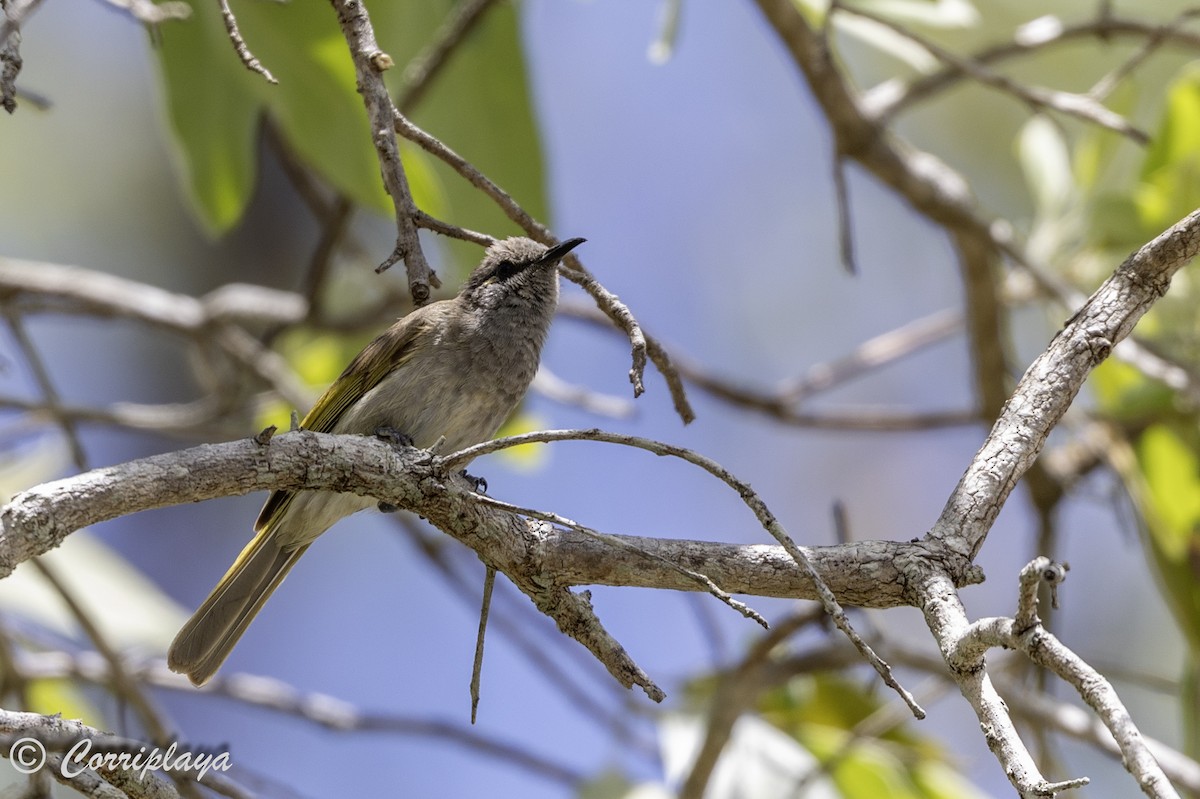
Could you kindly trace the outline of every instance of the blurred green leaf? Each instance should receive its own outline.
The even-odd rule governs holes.
[[[1133,491],[1145,524],[1149,547],[1160,576],[1168,604],[1175,613],[1182,631],[1194,653],[1200,653],[1200,541],[1200,464],[1194,432],[1188,442],[1168,424],[1158,424],[1147,429],[1136,443],[1138,461],[1145,483],[1144,490]]]
[[[1132,193],[1102,193],[1091,201],[1091,206],[1089,238],[1094,246],[1102,249],[1127,251],[1146,240],[1145,229],[1141,216],[1141,212]]]
[[[1098,401],[1110,418],[1122,423],[1140,427],[1148,420],[1158,420],[1175,415],[1176,393],[1160,382],[1149,380],[1136,367],[1111,357],[1097,367],[1089,379],[1089,383]]]
[[[1148,232],[1157,233],[1200,205],[1200,67],[1193,65],[1185,70],[1169,87],[1164,115],[1147,151],[1142,171],[1142,181],[1134,195],[1140,221]]]
[[[945,762],[932,759],[924,759],[913,764],[909,771],[910,775],[920,790],[919,795],[935,799],[983,799],[986,795],[964,777],[961,772]]]
[[[215,4],[193,1],[192,19],[165,29],[158,49],[168,114],[183,165],[184,183],[207,230],[224,234],[240,220],[253,189],[257,168],[256,133],[266,114],[293,152],[328,183],[364,207],[390,215],[391,201],[384,192],[364,106],[356,90],[353,65],[333,10],[321,3],[245,3],[236,8],[241,31],[251,50],[280,82],[274,87],[243,67],[232,49]],[[531,214],[545,219],[544,179],[540,143],[531,105],[515,10],[509,3],[494,7],[448,61],[413,114],[414,120],[463,155],[512,194]],[[402,153],[415,200],[422,209],[460,225],[501,235],[515,231],[511,222],[472,186],[420,151],[403,144]],[[399,65],[385,75],[394,96],[402,95],[403,67],[427,46],[454,4],[451,0],[399,0],[370,7],[377,40]],[[478,262],[478,248],[457,243],[465,266]]]
[[[843,799],[873,799],[881,796],[918,799],[943,799],[950,796],[966,799],[984,796],[949,765],[941,748],[933,739],[915,733],[909,725],[896,726],[877,736],[858,734],[859,725],[879,711],[883,704],[874,692],[859,683],[836,674],[813,674],[794,678],[786,685],[765,694],[757,705],[763,718],[790,735],[812,752],[830,775]]]
[[[1141,150],[1133,151],[1133,145],[1124,137],[1110,130],[1097,126],[1087,126],[1079,133],[1073,152],[1073,169],[1075,178],[1079,186],[1086,191],[1094,191],[1121,180],[1122,170],[1135,157],[1140,164],[1145,155]],[[1131,119],[1136,116],[1136,106],[1141,93],[1133,82],[1120,82],[1107,98],[1105,105],[1114,112]]]
[[[28,684],[27,691],[30,712],[52,715],[58,714],[65,718],[77,720],[89,725],[103,729],[111,725],[112,720],[107,720],[87,698],[76,683],[63,679],[35,679]]]
[[[622,774],[610,770],[581,784],[576,793],[577,799],[671,799],[673,795],[662,786],[651,783],[635,784]]]
[[[442,140],[492,179],[535,217],[546,221],[545,178],[540,134],[533,111],[515,4],[503,3],[495,5],[434,81],[432,89],[410,115],[413,121]],[[391,3],[372,10],[381,45],[394,55],[403,53],[397,64],[404,65],[423,49],[455,3],[451,0]],[[420,154],[440,182],[448,208],[444,215],[456,224],[498,236],[515,235],[521,231],[489,199],[439,161]],[[450,243],[462,268],[474,267],[481,255],[478,247],[460,242]],[[396,97],[402,94],[403,70],[398,68],[386,75]]]
[[[369,339],[367,335],[339,336],[305,327],[297,327],[286,331],[278,337],[274,347],[283,356],[304,382],[310,386],[313,401],[336,379]],[[293,408],[281,399],[276,399],[259,408],[255,424],[257,430],[273,425],[283,430],[289,429],[292,410],[296,410],[302,418],[309,408]]]
[[[154,50],[160,61],[167,114],[182,171],[186,192],[205,229],[212,235],[224,234],[240,220],[250,199],[257,172],[256,140],[262,102],[253,81],[262,79],[247,72],[233,53],[215,3],[194,2],[191,20],[161,28],[163,44]]]
[[[1192,64],[1167,88],[1167,102],[1163,117],[1147,150],[1143,168],[1143,178],[1148,178],[1162,171],[1187,162],[1195,163],[1200,156],[1200,149],[1196,138],[1200,133],[1200,67]]]
[[[1093,128],[1084,133],[1076,150],[1075,173],[1081,185],[1096,193],[1091,202],[1090,240],[1093,244],[1103,248],[1126,251],[1137,247],[1200,205],[1200,84],[1200,66],[1192,65],[1183,70],[1166,90],[1166,102],[1156,129],[1150,131],[1152,140],[1141,158],[1135,186],[1106,185],[1100,189],[1104,176],[1115,171],[1114,164],[1125,163],[1119,148],[1130,146],[1113,133]],[[1109,106],[1119,113],[1127,113],[1133,104],[1133,88],[1125,85],[1110,98]]]

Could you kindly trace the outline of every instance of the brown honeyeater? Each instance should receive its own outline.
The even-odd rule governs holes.
[[[409,439],[415,447],[428,448],[444,436],[443,451],[450,452],[490,439],[522,400],[538,368],[540,352],[558,302],[558,262],[585,239],[572,238],[550,248],[526,238],[510,238],[493,244],[455,297],[425,305],[402,317],[361,351],[319,399],[300,425],[316,432],[370,435],[389,430]],[[168,652],[168,666],[200,686],[214,675],[260,609],[312,542],[341,518],[377,504],[377,500],[349,493],[279,490],[271,493],[253,526],[257,533],[174,640]]]

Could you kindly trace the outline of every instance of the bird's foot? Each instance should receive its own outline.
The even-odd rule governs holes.
[[[415,446],[412,438],[406,434],[390,426],[379,426],[374,432],[375,436],[390,443],[395,447],[399,448]]]
[[[470,474],[465,469],[460,472],[462,477],[472,484],[473,489],[476,493],[487,494],[488,484],[485,478],[475,476]]]

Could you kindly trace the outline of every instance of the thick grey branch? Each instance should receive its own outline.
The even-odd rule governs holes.
[[[1009,494],[1040,452],[1049,433],[1066,412],[1090,371],[1108,356],[1114,346],[1131,332],[1138,319],[1167,291],[1172,275],[1200,251],[1200,211],[1195,211],[1130,256],[1067,322],[1043,353],[1029,367],[983,445],[948,500],[929,536],[966,557],[974,559]]]
[[[423,450],[397,450],[370,437],[324,435],[303,431],[274,437],[262,445],[252,439],[196,447],[96,470],[39,486],[16,496],[0,513],[0,577],[8,574],[20,563],[57,546],[74,530],[141,510],[269,489],[320,489],[368,495],[418,513],[477,552],[484,561],[503,572],[566,632],[585,644],[625,685],[640,684],[654,697],[661,694],[595,620],[585,596],[568,591],[570,585],[596,583],[696,590],[698,583],[662,562],[668,559],[709,577],[726,591],[817,599],[819,591],[781,546],[751,546],[622,537],[647,556],[539,522],[527,521],[475,501],[467,483],[436,467],[434,459]],[[941,563],[937,553],[921,543],[862,542],[838,547],[804,549],[810,563],[842,603],[881,606],[903,605],[909,595],[905,574],[921,567],[955,574],[956,563]],[[980,579],[977,572],[968,570],[958,578],[959,584]]]
[[[253,322],[281,325],[300,323],[308,313],[307,302],[298,294],[250,284],[227,284],[200,298],[173,292],[144,283],[77,266],[0,257],[0,295],[18,301],[20,310],[31,311],[53,308],[98,315],[134,318],[159,327],[183,333],[198,332],[208,325],[219,322]]]
[[[472,547],[486,563],[507,574],[561,630],[586,646],[624,686],[640,685],[657,702],[665,695],[598,623],[586,595],[576,594],[530,563],[530,555],[550,529],[473,502],[463,480],[454,481],[435,467],[428,453],[417,450],[395,451],[387,445],[367,437],[321,435],[304,431],[274,438],[263,445],[252,440],[202,446],[93,471],[37,487],[14,498],[0,513],[0,576],[7,575],[17,564],[57,546],[68,534],[81,527],[137,511],[179,503],[272,488],[307,488],[351,492],[375,497],[401,508],[416,510],[440,528]]]

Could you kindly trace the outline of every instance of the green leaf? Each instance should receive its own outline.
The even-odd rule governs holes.
[[[1182,631],[1193,651],[1200,653],[1200,559],[1200,459],[1194,434],[1188,442],[1167,424],[1158,424],[1146,430],[1137,442],[1136,452],[1145,482],[1144,487],[1135,487],[1134,495],[1145,523],[1148,544],[1162,582],[1168,604],[1176,615]]]
[[[897,727],[877,736],[861,736],[855,728],[880,709],[880,698],[859,683],[839,675],[822,673],[802,676],[763,696],[758,705],[763,718],[792,736],[825,765],[844,799],[870,799],[881,796],[921,799],[940,799],[951,796],[973,799],[984,795],[947,765],[940,745],[906,725]]]
[[[1144,160],[1144,153],[1139,149],[1135,151],[1133,145],[1124,137],[1110,130],[1097,126],[1087,126],[1079,133],[1074,150],[1073,163],[1074,174],[1079,186],[1088,191],[1094,191],[1105,185],[1127,182],[1126,169],[1133,163]],[[1111,111],[1132,119],[1136,115],[1137,101],[1142,95],[1133,81],[1124,81],[1119,83],[1106,100],[1105,104]]]
[[[1170,168],[1184,161],[1194,161],[1200,154],[1196,138],[1200,133],[1200,67],[1193,65],[1185,69],[1179,77],[1167,88],[1167,102],[1163,118],[1147,151],[1143,169],[1143,178],[1150,177],[1162,170]]]
[[[1174,391],[1160,382],[1148,379],[1135,367],[1127,363],[1110,358],[1097,367],[1088,380],[1100,404],[1108,416],[1116,421],[1139,427],[1148,420],[1159,420],[1175,414],[1177,396]]]
[[[1106,193],[1100,194],[1092,200],[1088,235],[1092,244],[1098,248],[1125,251],[1132,249],[1147,240],[1146,230],[1142,218],[1142,212],[1131,193]]]
[[[276,348],[300,377],[312,390],[311,400],[315,400],[336,378],[367,342],[368,336],[339,336],[305,327],[297,327],[288,330],[279,336],[275,344]],[[295,409],[302,417],[309,408],[292,408],[290,404],[279,398],[259,407],[255,422],[255,428],[260,430],[272,424],[283,430],[289,429],[291,414]]]
[[[610,769],[580,784],[576,790],[576,799],[670,799],[674,795],[661,786],[649,783],[635,784],[622,774]]]
[[[931,759],[925,759],[914,763],[910,771],[912,778],[920,790],[920,795],[933,799],[983,799],[986,795],[970,782],[964,778],[962,774],[947,763]]]
[[[163,43],[156,51],[162,65],[168,115],[181,158],[185,186],[207,230],[223,234],[240,220],[253,189],[257,168],[256,133],[266,114],[291,150],[327,182],[362,206],[390,216],[392,204],[384,191],[364,105],[356,90],[353,64],[333,11],[325,3],[237,3],[239,27],[250,49],[280,82],[275,87],[243,67],[233,50],[214,4],[192,0],[192,19],[164,29]],[[515,10],[505,3],[490,10],[433,81],[412,117],[417,122],[488,174],[536,217],[545,218],[544,177],[539,136],[533,115]],[[472,186],[424,153],[402,144],[402,156],[416,202],[423,210],[459,225],[502,235],[516,231],[512,223]],[[454,5],[452,0],[401,0],[370,5],[377,41],[399,66],[384,74],[395,97],[401,93],[405,65],[428,45]],[[464,267],[478,262],[479,248],[457,243]]]
[[[430,90],[411,115],[414,122],[453,148],[511,195],[530,215],[546,221],[545,177],[540,135],[533,111],[515,6],[507,3],[495,5],[435,79]],[[419,3],[400,3],[381,7],[375,18],[382,45],[405,54],[396,61],[403,65],[424,47],[455,3],[451,0],[427,0]],[[521,233],[514,223],[490,200],[444,164],[421,153],[442,188],[447,217],[455,224],[501,236]],[[476,265],[481,255],[478,247],[455,241],[451,248],[464,270]],[[403,69],[393,70],[387,74],[394,96],[400,93]],[[399,43],[390,45],[384,39],[385,34]]]
[[[1200,131],[1200,67],[1193,65],[1186,69],[1170,86],[1163,118],[1146,154],[1142,170],[1142,183],[1134,194],[1140,220],[1147,231],[1157,232],[1200,205]]]
[[[263,79],[248,72],[233,53],[215,3],[194,2],[191,19],[161,28],[162,42],[155,52],[159,59],[168,120],[173,134],[186,192],[204,228],[212,235],[224,234],[241,219],[250,198],[257,173],[256,140],[262,102],[253,83]]]

